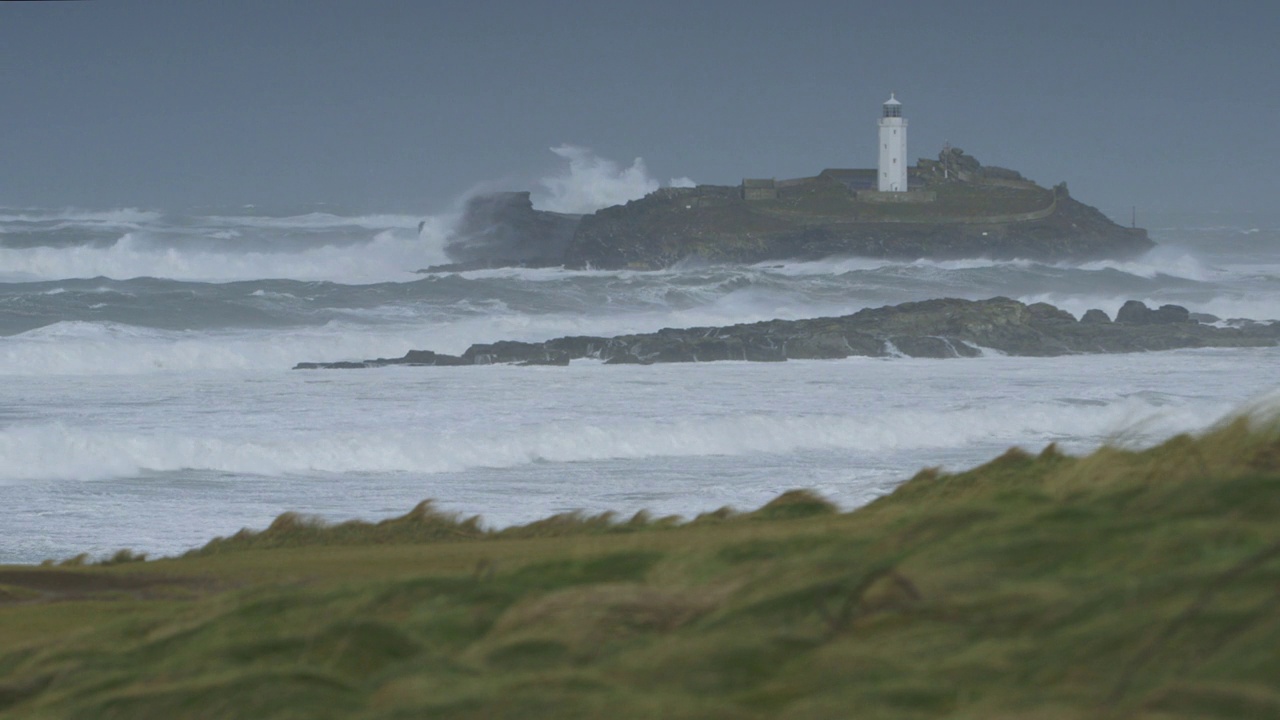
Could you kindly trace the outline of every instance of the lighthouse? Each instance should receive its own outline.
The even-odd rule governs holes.
[[[902,115],[902,105],[891,92],[891,97],[883,105],[883,112],[879,122],[879,137],[880,145],[877,189],[882,192],[904,192],[908,190],[906,159],[907,137],[907,121]]]

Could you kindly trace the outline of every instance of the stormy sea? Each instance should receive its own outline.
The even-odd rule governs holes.
[[[816,317],[928,298],[1006,296],[1027,302],[1046,301],[1078,315],[1097,307],[1113,316],[1124,300],[1177,304],[1224,319],[1280,320],[1280,221],[1236,214],[1174,214],[1144,219],[1159,247],[1139,259],[1072,264],[985,260],[901,262],[850,257],[732,267],[690,266],[655,272],[531,269],[415,273],[446,259],[442,249],[450,217],[412,214],[361,214],[328,206],[203,208],[181,212],[0,208],[0,563],[31,563],[127,548],[156,555],[173,555],[244,527],[263,528],[285,510],[336,520],[401,515],[424,498],[497,527],[571,510],[690,515],[724,506],[753,509],[789,488],[811,488],[848,508],[867,503],[927,465],[963,470],[1016,445],[1035,451],[1051,442],[1078,453],[1112,442],[1138,445],[1207,426],[1248,403],[1268,402],[1280,379],[1280,349],[1216,349],[1052,358],[884,359],[618,366],[576,361],[568,367],[401,367],[340,371],[294,371],[294,363],[399,356],[412,348],[459,353],[472,343]]]

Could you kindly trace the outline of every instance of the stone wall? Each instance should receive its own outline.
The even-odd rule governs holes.
[[[1057,211],[1059,193],[1055,190],[1051,204],[1042,209],[1020,213],[1013,213],[994,215],[970,216],[949,216],[905,217],[901,218],[889,217],[878,218],[873,222],[943,225],[957,224],[968,225],[990,225],[1026,222],[1047,218]],[[862,192],[858,192],[858,199],[863,201]],[[905,193],[883,193],[900,195]]]
[[[818,176],[811,176],[813,177],[796,178],[780,180],[776,181],[777,188],[787,188],[799,186],[811,183],[818,180]]]
[[[875,190],[858,190],[856,195],[857,200],[864,202],[879,203],[930,203],[936,201],[936,195],[935,191],[914,190],[899,192],[883,192]]]
[[[1013,179],[995,178],[988,176],[980,179],[977,184],[1023,190],[1032,190],[1039,189],[1040,186],[1034,182],[1023,179]]]
[[[742,198],[749,201],[756,200],[773,200],[778,198],[777,185],[776,181],[772,179],[744,179],[741,186],[742,194]]]

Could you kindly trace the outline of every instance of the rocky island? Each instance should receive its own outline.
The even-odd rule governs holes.
[[[571,336],[536,343],[508,341],[473,345],[459,356],[414,349],[402,357],[340,362],[302,362],[294,369],[347,369],[398,365],[431,366],[482,365],[500,363],[528,365],[567,365],[571,360],[591,359],[610,364],[638,364],[722,361],[784,361],[790,359],[837,359],[855,356],[951,358],[979,356],[990,352],[1021,356],[1056,356],[1069,354],[1135,352],[1184,348],[1273,346],[1280,343],[1280,322],[1260,323],[1245,321],[1203,323],[1182,307],[1168,304],[1154,310],[1139,301],[1128,301],[1113,320],[1101,310],[1090,310],[1080,319],[1047,303],[1028,304],[1002,297],[985,300],[939,299],[864,310],[847,316],[794,320],[775,320],[722,327],[668,328],[652,333],[605,337]]]
[[[827,169],[812,177],[783,180],[745,178],[739,186],[664,187],[642,198],[580,216],[535,210],[528,192],[495,193],[472,198],[445,249],[453,264],[428,269],[435,271],[514,265],[609,269],[660,269],[682,262],[741,263],[847,255],[900,259],[981,257],[1051,261],[1076,261],[1137,256],[1154,246],[1144,229],[1121,227],[1096,209],[1072,198],[1064,183],[1047,189],[1011,170],[985,166],[958,148],[947,147],[934,160],[921,159],[907,172],[907,190],[888,192],[877,189],[877,169]]]

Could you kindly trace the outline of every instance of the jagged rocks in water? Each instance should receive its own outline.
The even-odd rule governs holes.
[[[1125,302],[1117,313],[1116,322],[1138,324],[1161,324],[1194,322],[1190,317],[1189,311],[1184,307],[1166,304],[1155,310],[1150,309],[1142,302],[1135,300]]]
[[[298,363],[293,369],[350,369],[396,365],[423,366],[453,366],[475,364],[459,357],[422,350],[410,350],[403,356],[399,358],[382,358],[360,361],[349,361],[333,363],[312,363],[308,362]]]
[[[988,352],[1024,356],[1052,356],[1079,353],[1128,352],[1216,346],[1274,346],[1280,338],[1280,323],[1255,323],[1239,327],[1217,327],[1194,322],[1185,308],[1168,304],[1154,311],[1138,301],[1127,302],[1113,323],[1100,311],[1079,322],[1069,313],[1046,303],[1027,304],[1000,297],[980,301],[941,299],[864,310],[848,316],[797,320],[774,320],[723,327],[667,328],[656,332],[612,337],[572,336],[540,342],[505,341],[470,346],[460,357],[416,350],[400,358],[326,363],[300,362],[296,369],[336,369],[404,365],[483,365],[487,364],[566,365],[572,360],[590,358],[614,364],[732,361],[781,361],[791,359],[834,359],[856,356],[875,357],[902,356],[936,358],[974,357]]]

